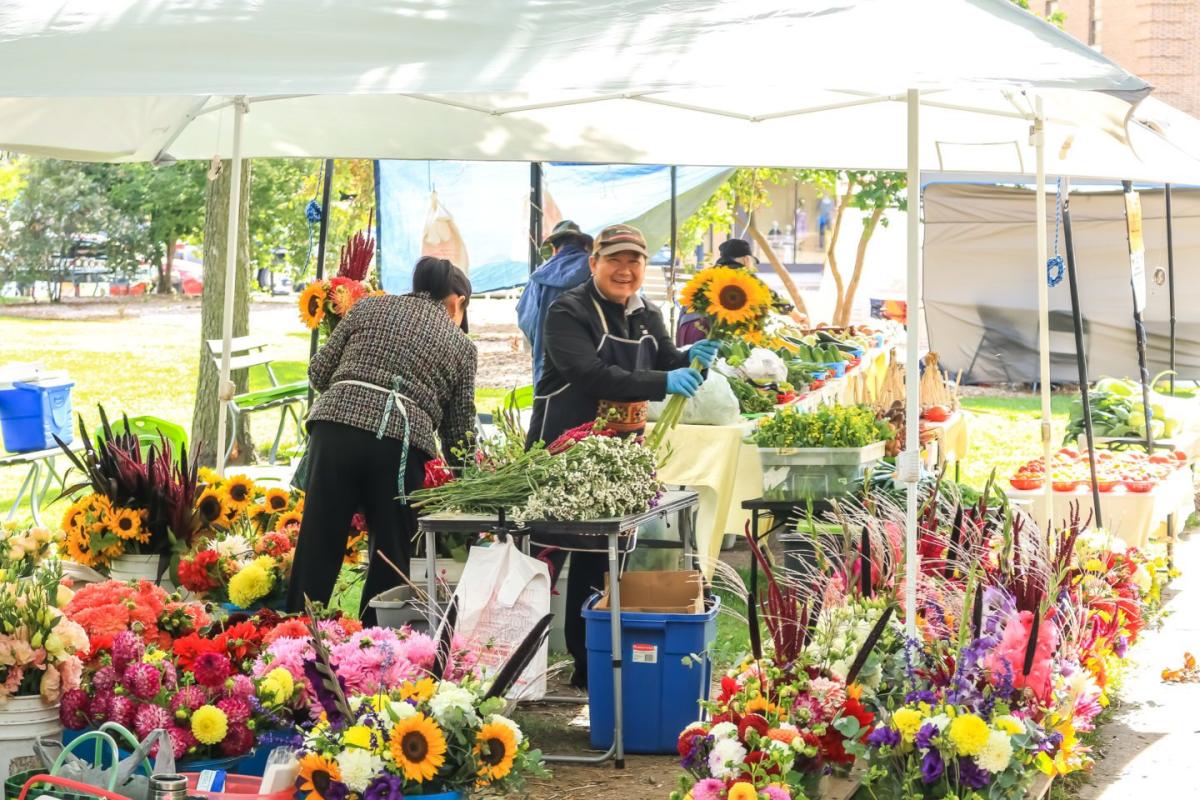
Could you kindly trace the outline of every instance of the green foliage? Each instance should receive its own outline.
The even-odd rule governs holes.
[[[107,197],[119,224],[115,231],[109,231],[108,258],[110,265],[120,269],[134,269],[141,263],[149,263],[161,269],[176,242],[194,240],[202,233],[204,221],[204,196],[207,166],[200,162],[181,162],[173,165],[160,167],[147,164],[131,164],[114,167],[109,171]]]
[[[1056,9],[1053,13],[1048,16],[1043,18],[1060,29],[1064,29],[1066,16],[1064,11]],[[1011,3],[1027,11],[1033,12],[1030,7],[1029,0],[1010,0]]]
[[[890,424],[884,420],[878,419],[874,410],[865,406],[822,406],[815,411],[806,413],[787,408],[764,420],[755,431],[754,440],[759,447],[776,448],[861,447],[883,440],[889,440],[896,435]]]

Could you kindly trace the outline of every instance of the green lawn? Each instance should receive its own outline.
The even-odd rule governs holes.
[[[1040,432],[1041,401],[1038,395],[1022,395],[1014,397],[970,397],[962,399],[962,407],[972,414],[970,430],[970,455],[961,463],[961,481],[979,489],[983,488],[991,471],[995,468],[998,480],[1004,478],[1022,463],[1041,455]],[[1056,447],[1061,443],[1066,427],[1071,395],[1055,395],[1052,399],[1052,439]]]

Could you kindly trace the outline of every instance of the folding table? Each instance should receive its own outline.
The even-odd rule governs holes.
[[[55,459],[64,454],[60,448],[54,447],[48,449],[16,453],[0,453],[0,468],[15,466],[28,466],[28,471],[8,512],[6,520],[13,519],[26,493],[29,492],[29,505],[35,527],[41,525],[40,510],[42,497],[50,488],[54,480],[62,485],[63,479],[55,467]],[[70,445],[73,452],[84,449],[82,443],[75,442]],[[46,473],[44,482],[40,481],[43,469]]]
[[[449,514],[424,517],[419,520],[419,530],[424,534],[427,560],[427,590],[429,598],[436,598],[436,538],[438,534],[476,534],[484,532],[525,537],[528,544],[558,547],[572,551],[606,552],[609,560],[609,574],[620,576],[621,558],[634,550],[637,544],[637,528],[643,524],[675,514],[679,517],[678,529],[685,562],[695,565],[694,552],[693,510],[698,504],[698,496],[695,492],[673,491],[663,495],[656,506],[645,512],[624,517],[583,521],[528,521],[518,524],[504,518],[481,515]],[[610,592],[614,693],[614,742],[607,752],[594,756],[545,755],[547,761],[599,764],[613,758],[617,769],[624,768],[624,753],[622,693],[622,643],[619,580],[609,580]],[[437,605],[431,602],[429,606],[430,630],[436,630]]]

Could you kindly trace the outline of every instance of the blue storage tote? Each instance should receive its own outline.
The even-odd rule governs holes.
[[[712,676],[712,664],[707,650],[716,637],[716,619],[720,606],[719,597],[707,600],[707,610],[701,614],[665,614],[621,611],[621,624],[624,742],[626,752],[646,754],[675,754],[679,733],[700,717],[699,701],[708,699]],[[593,748],[605,750],[613,744],[614,712],[611,621],[609,611],[594,609],[601,596],[597,594],[589,598],[582,612],[585,620],[590,714],[590,740]],[[685,666],[684,659],[690,656],[700,656],[689,660],[691,666]]]
[[[11,385],[0,389],[0,422],[5,450],[16,453],[56,448],[54,434],[68,444],[73,438],[71,391],[74,383],[66,379],[45,379],[34,382],[13,381]]]

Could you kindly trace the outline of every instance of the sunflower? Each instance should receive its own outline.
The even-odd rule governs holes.
[[[271,513],[280,513],[286,511],[290,503],[290,494],[285,490],[277,488],[272,488],[266,491],[263,503],[266,512]]]
[[[86,514],[84,501],[80,500],[72,504],[64,514],[61,524],[62,529],[68,533],[81,528]]]
[[[443,733],[434,721],[423,714],[417,714],[395,724],[391,732],[390,748],[393,759],[398,767],[403,773],[406,779],[421,783],[431,780],[445,761],[446,743]]]
[[[282,513],[276,523],[275,530],[283,533],[289,526],[299,526],[302,521],[302,514],[300,510],[295,509],[284,513]]]
[[[325,305],[328,295],[327,285],[322,281],[315,281],[307,285],[299,298],[299,311],[302,322],[310,329],[316,329],[321,323],[325,314]]]
[[[201,466],[198,470],[198,481],[204,484],[213,485],[221,483],[221,477],[219,473],[212,469],[207,467]]]
[[[102,559],[92,552],[90,545],[90,533],[80,527],[67,530],[65,542],[68,554],[71,560],[85,566],[95,566],[101,564]]]
[[[341,780],[341,774],[337,762],[317,753],[309,753],[300,758],[299,784],[299,791],[309,793],[308,797],[314,800],[324,800],[330,788],[330,783]]]
[[[361,548],[360,546],[366,541],[368,535],[366,531],[354,532],[347,540],[345,552],[343,560],[345,564],[352,565],[359,563]]]
[[[209,488],[203,491],[196,502],[196,509],[203,525],[209,526],[216,522],[223,521],[227,515],[230,509],[229,503],[225,493],[217,489]]]
[[[122,540],[131,540],[140,538],[141,530],[141,518],[136,510],[125,508],[114,508],[105,517],[105,527]]]
[[[253,502],[256,488],[253,482],[244,475],[238,475],[228,479],[225,483],[223,489],[232,505],[239,512],[249,507]]]
[[[708,311],[720,324],[733,325],[752,322],[761,314],[763,307],[769,305],[770,297],[764,285],[756,278],[738,270],[727,268],[715,268],[709,271],[714,273],[704,291],[705,297],[709,303]]]
[[[702,270],[691,278],[681,291],[680,300],[682,307],[686,310],[694,312],[698,311],[695,304],[697,296],[701,295],[702,291],[712,279],[711,270]]]
[[[399,688],[399,697],[401,701],[414,700],[418,703],[426,702],[431,699],[436,690],[436,684],[433,678],[428,677],[415,681],[405,681]]]
[[[518,747],[515,734],[511,728],[501,723],[493,722],[484,724],[477,736],[474,751],[475,757],[479,765],[477,775],[488,782],[504,779],[512,770]]]

